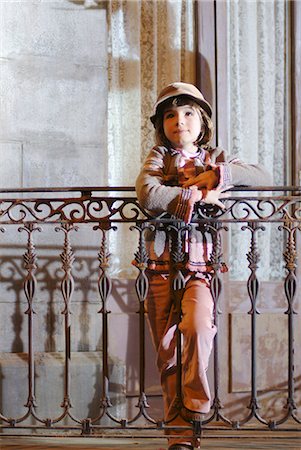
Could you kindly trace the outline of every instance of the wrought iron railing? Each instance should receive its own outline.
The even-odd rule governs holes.
[[[2,252],[0,267],[1,294],[2,308],[9,291],[21,289],[14,276],[16,270],[23,279],[23,293],[17,293],[26,303],[25,312],[19,309],[18,313],[27,315],[27,338],[21,347],[11,346],[12,352],[25,354],[27,381],[25,411],[11,415],[6,414],[7,403],[2,399],[2,408],[0,416],[2,431],[19,432],[60,430],[86,434],[102,434],[120,430],[128,430],[132,435],[138,431],[172,429],[172,425],[163,421],[163,411],[152,412],[153,395],[147,393],[146,380],[146,335],[144,302],[148,291],[147,263],[148,255],[145,243],[145,230],[164,224],[171,241],[171,250],[173,285],[175,300],[179,301],[185,282],[181,269],[184,253],[182,244],[187,227],[182,223],[164,215],[154,220],[138,203],[133,188],[86,188],[0,190],[0,247],[9,253],[4,257]],[[250,238],[247,256],[249,274],[246,283],[249,303],[250,331],[250,385],[247,402],[239,417],[227,413],[223,406],[224,398],[220,390],[221,360],[219,333],[215,339],[212,384],[213,398],[211,411],[202,422],[194,421],[186,423],[196,437],[200,436],[202,429],[243,430],[285,430],[301,431],[300,399],[301,371],[299,352],[300,342],[296,341],[296,331],[300,328],[297,321],[300,302],[298,295],[298,244],[301,221],[300,189],[295,187],[234,188],[225,203],[227,209],[223,211],[214,206],[200,205],[195,212],[193,221],[202,225],[212,237],[213,247],[211,257],[212,274],[211,279],[211,291],[215,305],[215,323],[218,329],[222,314],[222,289],[224,281],[220,271],[224,251],[223,244],[229,225],[236,222],[242,230],[248,231]],[[281,311],[287,318],[287,382],[281,386],[285,407],[265,417],[260,411],[257,365],[257,344],[258,296],[260,289],[258,270],[261,250],[258,246],[257,234],[265,229],[268,223],[276,225],[284,239],[283,258],[285,275],[281,281],[286,303]],[[85,224],[91,224],[90,232],[98,232],[98,249],[91,258],[98,263],[97,287],[102,329],[99,357],[98,390],[96,394],[98,400],[95,414],[83,417],[76,415],[73,411],[70,386],[71,378],[74,385],[80,384],[72,373],[72,350],[71,305],[75,291],[75,280],[74,267],[76,263],[74,245],[76,232]],[[117,413],[111,395],[112,381],[110,377],[112,362],[110,351],[110,305],[115,279],[111,272],[111,245],[121,224],[127,224],[132,233],[136,233],[138,243],[133,256],[138,274],[135,281],[136,299],[130,299],[139,305],[139,341],[136,346],[139,357],[137,370],[138,400],[133,412],[128,409],[126,403],[130,397],[124,392],[125,409]],[[35,236],[45,234],[47,226],[64,236],[59,255],[61,275],[56,271],[56,286],[60,282],[61,306],[64,332],[63,397],[57,413],[45,417],[38,412],[41,402],[36,393],[36,375],[38,338],[35,331],[37,292],[39,284],[39,247]],[[181,403],[181,352],[178,350],[177,395]],[[9,268],[9,261],[23,256],[23,268],[14,262],[14,269]],[[19,231],[27,236],[22,245],[16,236]],[[9,353],[9,348],[0,345],[3,355]],[[49,387],[50,379],[43,389],[54,390],[55,386]],[[8,387],[13,392],[16,386],[8,383]],[[11,395],[8,405],[16,401]],[[127,239],[128,234],[124,234],[122,239]],[[182,338],[178,333],[178,344]],[[7,332],[2,325],[3,335]],[[19,405],[14,405],[14,412]]]

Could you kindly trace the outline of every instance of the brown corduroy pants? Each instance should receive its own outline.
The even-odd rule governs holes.
[[[170,421],[176,414],[175,404],[176,396],[176,330],[178,325],[182,335],[182,402],[184,407],[191,411],[202,413],[207,413],[210,409],[210,392],[206,372],[216,330],[213,320],[213,301],[210,291],[208,280],[191,277],[186,283],[181,303],[182,316],[180,320],[172,299],[169,277],[156,273],[149,273],[149,289],[146,301],[146,308],[153,341],[157,352],[157,363],[161,376],[164,405],[164,421]],[[179,437],[169,438],[169,445],[177,443],[183,443],[192,444],[192,439]],[[187,426],[187,422],[179,415],[168,425],[179,426]],[[178,433],[191,435],[190,429]]]

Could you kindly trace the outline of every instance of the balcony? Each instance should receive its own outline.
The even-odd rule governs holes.
[[[0,247],[1,340],[0,348],[1,386],[0,417],[2,434],[16,435],[110,437],[122,436],[160,438],[165,429],[174,428],[163,420],[160,383],[155,364],[155,355],[146,323],[144,304],[148,288],[146,230],[164,225],[170,238],[174,295],[178,300],[185,283],[181,270],[184,237],[190,230],[180,222],[166,216],[154,219],[138,205],[133,188],[86,188],[0,190]],[[195,436],[227,436],[262,433],[278,436],[282,433],[298,434],[301,430],[301,361],[298,354],[301,340],[298,256],[300,252],[300,190],[294,187],[234,188],[225,203],[225,212],[213,206],[199,206],[192,220],[206,229],[212,239],[211,264],[212,268],[211,289],[215,304],[214,320],[218,328],[209,370],[209,377],[213,398],[211,411],[202,422],[186,423]],[[231,270],[223,274],[220,270],[225,262]],[[178,363],[178,385],[180,390],[181,367]]]

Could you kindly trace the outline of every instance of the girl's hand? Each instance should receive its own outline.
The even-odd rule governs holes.
[[[231,195],[228,193],[223,193],[234,186],[231,186],[233,185],[229,186],[225,187],[227,188],[220,189],[208,190],[206,194],[202,201],[205,203],[210,204],[214,204],[218,206],[222,209],[224,210],[225,209],[225,205],[218,199],[223,198],[227,198]]]
[[[219,181],[219,177],[218,176],[214,170],[209,170],[202,173],[201,173],[195,177],[191,178],[184,183],[183,186],[185,188],[195,185],[199,188],[203,188],[208,191],[211,190],[217,186]]]
[[[196,203],[202,201],[206,194],[201,190],[199,190],[197,186],[194,185],[189,187],[190,190],[194,191],[193,195],[194,199],[194,203],[195,201]]]

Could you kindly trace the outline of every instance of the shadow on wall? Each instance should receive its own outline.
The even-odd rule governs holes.
[[[278,420],[286,416],[288,408],[287,397],[287,382],[275,383],[269,390],[263,391],[258,391],[257,395],[258,405],[260,411],[260,415],[266,419]],[[224,402],[223,405],[226,411],[230,411],[231,417],[235,417],[238,421],[249,414],[250,404],[251,388],[248,393],[244,392],[239,394],[237,393]],[[301,398],[301,376],[296,376],[294,379],[294,398],[296,405],[300,404]]]
[[[39,246],[39,252],[53,256],[39,256],[37,263],[38,267],[35,274],[37,282],[33,304],[33,339],[35,352],[65,352],[64,307],[64,302],[61,290],[61,282],[63,275],[59,254],[60,249],[55,247]],[[139,304],[135,290],[135,280],[123,279],[112,279],[112,292],[107,302],[108,316],[108,348],[110,357],[119,359],[125,363],[127,372],[127,390],[132,394],[137,392],[139,376],[139,317],[137,313],[139,309]],[[74,291],[70,302],[71,316],[71,351],[80,352],[89,352],[102,351],[102,328],[101,299],[98,291],[99,261],[91,256],[77,256],[72,269],[72,274],[74,278]],[[27,273],[23,266],[23,257],[15,255],[22,252],[25,248],[14,246],[13,255],[9,255],[9,245],[5,249],[6,256],[0,257],[0,286],[1,310],[0,319],[1,329],[5,331],[5,335],[0,338],[0,352],[19,353],[28,352],[28,316],[25,312],[28,306],[23,286]],[[153,384],[157,377],[157,371],[155,365],[155,357],[150,336],[146,326],[147,378],[149,383]],[[91,247],[85,251],[97,255],[99,248]],[[81,248],[74,246],[74,254],[80,253]]]
[[[33,303],[34,314],[32,318],[33,340],[33,348],[35,364],[35,382],[40,414],[52,417],[56,414],[63,396],[64,373],[65,331],[64,301],[60,286],[63,275],[58,247],[45,245],[38,248],[39,253],[53,256],[38,256],[36,275],[37,285]],[[97,256],[93,257],[76,257],[72,270],[74,281],[74,291],[71,301],[71,375],[75,384],[71,384],[71,396],[74,401],[74,413],[80,417],[85,414],[89,417],[96,417],[102,394],[102,371],[103,365],[101,300],[98,291],[99,263]],[[3,356],[0,371],[2,378],[0,393],[0,402],[11,417],[18,417],[26,399],[29,341],[28,342],[29,316],[25,313],[28,307],[23,285],[26,275],[21,254],[25,249],[21,246],[13,246],[6,245],[5,250],[6,256],[0,257],[0,296],[1,300],[0,325],[3,331],[0,342],[0,352]],[[135,280],[123,279],[112,279],[112,291],[107,303],[108,313],[108,350],[109,390],[113,404],[112,412],[121,417],[135,414],[139,391],[139,317],[137,313],[139,305],[135,290]],[[156,395],[160,393],[159,383],[152,343],[146,326],[146,391]],[[18,387],[16,394],[16,401],[13,405],[6,396],[6,386],[10,378]],[[150,401],[159,417],[161,413],[160,399],[155,398]],[[94,255],[99,252],[99,247],[90,247],[87,251]],[[74,246],[74,254],[80,253],[83,248]],[[55,391],[49,399],[45,385],[49,386],[49,392]],[[78,391],[78,385],[84,385],[82,389]],[[125,397],[130,397],[126,403]]]

